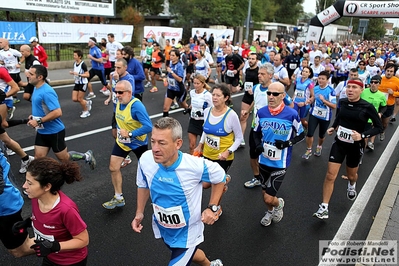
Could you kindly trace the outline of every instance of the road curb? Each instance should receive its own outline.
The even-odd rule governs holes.
[[[370,240],[382,240],[385,231],[392,212],[392,210],[399,192],[399,163],[398,163],[393,174],[389,184],[382,200],[379,208],[369,232],[367,237],[366,242]],[[356,266],[361,266],[365,264],[363,264],[357,263]],[[373,263],[366,265],[375,265]]]

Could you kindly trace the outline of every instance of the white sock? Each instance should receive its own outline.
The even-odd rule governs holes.
[[[121,193],[115,193],[115,198],[119,200],[123,199],[123,194]]]
[[[327,203],[322,203],[321,205],[324,209],[328,209],[328,205],[330,204]]]
[[[352,186],[348,180],[348,188],[356,189],[356,181]]]

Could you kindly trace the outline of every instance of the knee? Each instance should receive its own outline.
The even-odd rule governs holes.
[[[264,201],[267,205],[272,206],[274,205],[274,202],[275,196],[272,196],[266,193],[264,193]]]

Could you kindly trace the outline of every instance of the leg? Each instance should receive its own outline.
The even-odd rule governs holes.
[[[341,166],[341,164],[337,163],[329,162],[327,171],[323,186],[323,203],[324,203],[328,204],[331,198],[334,188],[334,183],[336,179],[338,173]]]
[[[172,104],[173,99],[167,97],[166,96],[164,100],[163,111],[164,117],[169,115],[168,114],[170,108]]]
[[[77,102],[79,102],[81,106],[83,111],[88,111],[87,105],[87,101],[84,98],[85,92],[83,91],[78,91],[77,94]]]
[[[58,160],[63,161],[68,161],[72,158],[69,157],[71,157],[67,150],[67,148],[64,149],[64,150],[57,152],[54,151],[54,153]],[[84,159],[83,157],[82,159]]]
[[[46,157],[50,149],[49,147],[35,145],[35,156],[36,160],[38,158]]]
[[[192,261],[197,264],[203,266],[210,266],[210,262],[203,251],[201,249],[197,249],[193,257]]]
[[[243,134],[245,132],[247,125],[247,120],[249,116],[249,111],[250,105],[244,102],[241,102],[241,106],[240,123]]]
[[[155,72],[154,71],[150,71],[151,81],[152,86],[155,87],[156,87]]]
[[[124,157],[114,156],[116,155],[111,155],[109,169],[111,173],[112,184],[113,184],[115,194],[122,194],[122,175],[120,170],[121,166],[122,161],[123,163]]]
[[[192,133],[188,133],[189,143],[189,153],[192,154],[193,154],[193,152],[196,146],[197,137],[198,136]]]

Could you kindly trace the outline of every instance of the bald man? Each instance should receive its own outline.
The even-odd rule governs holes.
[[[20,48],[20,53],[21,51],[22,57],[21,62],[25,62],[25,73],[27,77],[28,84],[24,87],[24,93],[23,98],[28,101],[30,101],[31,97],[32,94],[34,90],[34,86],[33,85],[29,83],[29,79],[27,74],[30,68],[34,65],[40,65],[40,63],[35,56],[32,55],[30,46],[26,45],[22,45]]]

